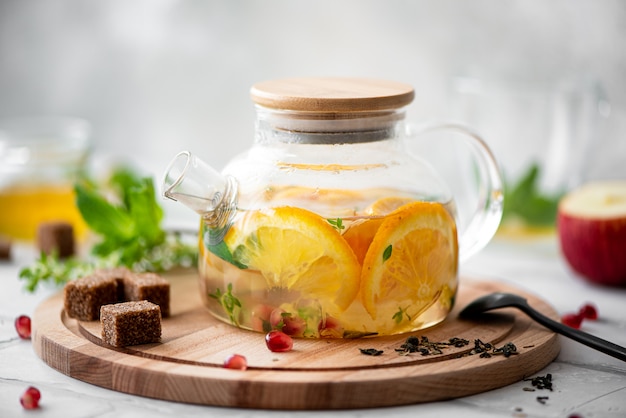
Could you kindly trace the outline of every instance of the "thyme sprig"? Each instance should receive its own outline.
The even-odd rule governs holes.
[[[343,225],[343,220],[340,218],[337,218],[333,219],[327,219],[327,222],[333,226],[336,230],[340,231],[344,229],[345,229],[345,225]]]
[[[242,306],[240,300],[232,294],[232,283],[228,283],[226,292],[224,292],[219,288],[216,289],[215,293],[209,294],[209,298],[210,297],[217,300],[224,310],[227,313],[232,324],[238,326],[239,324],[238,313]]]
[[[407,320],[411,322],[412,318],[408,313],[407,311],[408,307],[406,308],[398,307],[398,310],[392,317],[396,324],[400,324],[403,320],[403,319],[406,315]]]
[[[19,274],[19,278],[25,281],[25,289],[30,292],[34,292],[41,283],[46,282],[51,283],[56,286],[59,286],[70,280],[92,273],[94,269],[94,264],[73,257],[61,260],[56,253],[48,254],[41,252],[39,258],[35,260],[33,264],[22,269]]]
[[[383,252],[382,259],[383,259],[383,263],[385,262],[391,257],[393,248],[391,244],[388,246],[387,246]]]

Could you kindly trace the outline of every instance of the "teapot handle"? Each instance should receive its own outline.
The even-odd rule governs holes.
[[[441,131],[454,132],[463,134],[457,138],[462,139],[472,154],[475,165],[478,190],[477,191],[477,204],[470,216],[466,227],[463,231],[459,231],[459,258],[460,262],[466,261],[480,250],[485,247],[495,234],[499,226],[502,216],[504,199],[502,179],[498,165],[492,152],[483,139],[477,134],[463,125],[455,123],[445,122],[422,125],[408,125],[409,136],[413,137]]]

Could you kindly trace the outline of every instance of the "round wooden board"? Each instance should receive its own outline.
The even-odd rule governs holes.
[[[403,344],[408,335],[344,340],[295,339],[293,351],[275,354],[266,348],[263,334],[238,329],[217,320],[202,306],[195,271],[166,276],[171,282],[171,317],[162,321],[162,342],[118,349],[101,343],[99,321],[80,322],[67,317],[64,312],[62,292],[43,302],[33,316],[33,345],[37,354],[50,366],[71,377],[106,388],[126,393],[173,401],[221,406],[273,409],[338,409],[389,406],[450,399],[483,392],[513,383],[540,371],[556,357],[559,351],[557,335],[533,322],[519,311],[508,309],[486,315],[479,321],[467,321],[457,318],[458,311],[477,296],[496,291],[511,291],[526,297],[531,305],[549,317],[558,318],[556,312],[540,298],[501,283],[462,279],[455,309],[443,324],[412,334],[438,342],[457,337],[469,340],[470,344],[461,348],[445,347],[442,354],[423,356],[419,353],[400,355],[394,350]],[[519,354],[506,357],[499,355],[486,358],[469,354],[476,339],[499,346],[510,341],[516,345]],[[245,371],[223,369],[223,361],[233,352],[247,357],[249,368]],[[384,351],[380,356],[361,355],[360,348],[373,348]]]

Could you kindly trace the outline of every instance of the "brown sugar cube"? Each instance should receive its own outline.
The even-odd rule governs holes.
[[[122,302],[126,301],[124,291],[124,278],[132,274],[128,268],[122,267],[115,267],[113,268],[107,268],[97,269],[93,274],[98,276],[112,278],[116,280],[118,287],[118,292],[117,301]]]
[[[87,321],[98,320],[101,306],[117,302],[117,295],[118,289],[117,282],[114,278],[91,275],[67,283],[64,288],[64,307],[69,317]]]
[[[59,221],[57,222],[44,222],[40,224],[37,229],[37,245],[40,251],[49,254],[56,252],[59,258],[67,258],[75,254],[74,241],[74,234],[73,227],[70,223]]]
[[[120,347],[149,343],[159,342],[161,337],[161,314],[160,307],[156,304],[143,300],[145,301],[133,301],[101,306],[100,318],[102,329],[102,340],[106,343],[113,346]]]
[[[7,238],[0,235],[0,260],[10,260],[11,258],[11,250],[12,244],[11,240]]]
[[[124,301],[131,301],[147,300],[160,306],[163,319],[170,316],[170,285],[168,281],[157,274],[153,273],[132,273],[124,277]]]

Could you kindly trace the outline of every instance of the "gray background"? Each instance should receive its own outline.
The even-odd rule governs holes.
[[[466,74],[490,81],[531,83],[549,91],[563,80],[590,80],[606,99],[580,174],[583,180],[626,176],[626,2],[619,0],[551,0],[325,1],[272,0],[268,1],[134,0],[85,1],[79,0],[0,0],[0,117],[48,114],[72,115],[88,119],[94,126],[95,160],[126,158],[158,178],[173,155],[187,148],[218,168],[251,144],[255,116],[248,89],[255,82],[272,78],[313,75],[367,76],[398,80],[415,85],[416,98],[408,113],[411,120],[462,119],[467,115],[455,113],[454,77]],[[518,158],[515,149],[523,140],[490,134],[489,127],[478,126],[504,166]],[[523,146],[545,154],[545,143],[530,140]],[[516,123],[525,123],[523,114]]]

